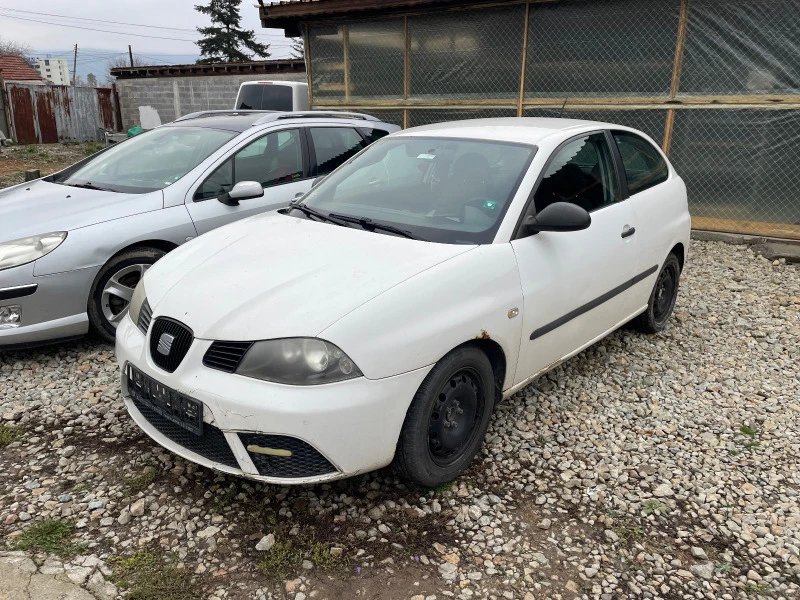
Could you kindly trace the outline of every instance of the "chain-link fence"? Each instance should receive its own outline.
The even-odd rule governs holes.
[[[358,109],[405,127],[453,120],[504,116],[557,117],[583,119],[622,124],[641,130],[663,147],[686,182],[695,227],[800,238],[800,187],[787,168],[800,160],[800,0],[548,0],[512,0],[443,10],[421,10],[405,13],[390,8],[375,18],[353,22],[310,23],[307,27],[313,107]]]

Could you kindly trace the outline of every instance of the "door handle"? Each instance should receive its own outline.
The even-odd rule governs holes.
[[[635,234],[635,227],[628,227],[626,226],[621,235],[623,239],[631,236]]]

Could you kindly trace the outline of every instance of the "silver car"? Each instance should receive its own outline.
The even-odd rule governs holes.
[[[352,113],[274,113],[239,111],[211,111],[190,115],[109,148],[49,177],[0,190],[0,349],[80,336],[92,329],[107,341],[113,341],[117,324],[125,316],[136,284],[153,263],[177,246],[223,224],[284,206],[310,189],[314,177],[328,173],[375,140],[399,129],[368,115]]]

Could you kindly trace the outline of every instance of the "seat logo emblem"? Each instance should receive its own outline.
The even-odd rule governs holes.
[[[175,336],[167,333],[163,333],[158,341],[157,350],[161,355],[167,356],[170,354],[174,340],[175,340]]]

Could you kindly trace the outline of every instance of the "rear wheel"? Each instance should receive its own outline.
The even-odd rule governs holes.
[[[680,274],[680,264],[676,256],[671,253],[667,258],[657,278],[649,299],[647,309],[630,323],[633,328],[646,333],[657,333],[663,330],[675,306],[678,291]]]
[[[142,247],[127,251],[112,258],[100,271],[92,287],[87,308],[91,327],[103,340],[114,343],[117,326],[127,314],[134,289],[150,266],[163,256],[165,252],[156,248]]]
[[[432,487],[453,480],[468,467],[479,450],[486,432],[494,403],[494,378],[490,361],[480,349],[467,346],[453,351],[442,359],[427,376],[416,393],[404,421],[393,464],[396,471],[405,478],[421,486]]]

